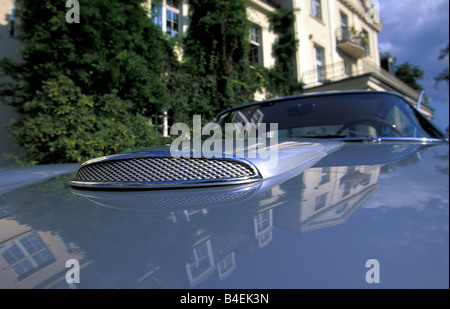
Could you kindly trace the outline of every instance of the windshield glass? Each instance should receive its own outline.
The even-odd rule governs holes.
[[[309,96],[264,102],[245,106],[228,112],[219,116],[217,122],[222,126],[226,123],[240,124],[249,130],[262,123],[267,126],[266,132],[270,131],[269,124],[274,123],[278,124],[278,137],[343,138],[365,138],[369,137],[386,138],[442,138],[441,134],[429,124],[429,122],[405,101],[401,98],[390,94],[382,93],[350,93],[345,94],[314,96]]]

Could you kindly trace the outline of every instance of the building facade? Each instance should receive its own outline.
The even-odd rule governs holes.
[[[421,94],[397,78],[392,73],[380,67],[380,54],[378,44],[378,35],[383,28],[382,22],[378,12],[378,1],[366,0],[248,0],[247,14],[252,26],[250,34],[251,49],[249,58],[252,63],[258,63],[266,67],[271,67],[276,63],[271,49],[278,38],[270,27],[269,14],[274,12],[278,7],[294,9],[295,19],[294,29],[299,43],[296,56],[293,60],[295,74],[299,82],[304,83],[304,93],[343,90],[386,90],[400,93],[416,106]],[[188,0],[173,0],[153,1],[149,0],[147,5],[152,15],[153,21],[157,24],[170,36],[178,35],[186,31],[189,25]],[[426,105],[421,105],[420,110],[429,118],[433,117],[433,109]],[[261,100],[265,98],[264,92],[256,94],[256,99]]]
[[[416,106],[421,94],[397,78],[390,72],[380,67],[380,53],[378,45],[378,34],[384,28],[379,15],[377,15],[377,1],[359,0],[299,0],[290,2],[294,8],[300,8],[296,13],[296,32],[300,42],[296,62],[297,76],[304,84],[306,93],[323,91],[344,90],[386,90],[400,93]],[[432,118],[434,110],[426,105],[421,105],[420,109],[427,117]]]

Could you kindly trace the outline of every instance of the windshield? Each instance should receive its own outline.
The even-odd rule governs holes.
[[[222,126],[227,123],[240,124],[248,130],[258,128],[258,124],[265,124],[267,128],[266,132],[270,132],[269,124],[274,123],[278,124],[278,138],[285,138],[291,137],[314,138],[358,139],[371,137],[382,138],[394,138],[443,139],[442,134],[438,131],[419,113],[405,101],[401,98],[388,93],[348,93],[335,95],[310,96],[263,102],[246,106],[232,110],[219,116],[216,122]]]

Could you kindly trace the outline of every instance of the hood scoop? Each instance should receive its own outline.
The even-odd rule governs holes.
[[[85,162],[78,170],[74,180],[69,182],[73,187],[96,188],[147,188],[184,187],[237,184],[249,183],[262,179],[258,170],[251,162],[240,158],[192,158],[173,157],[169,154],[165,155],[154,153],[134,153],[98,158]]]
[[[277,144],[262,147],[263,151],[255,153],[247,152],[242,154],[238,151],[209,154],[190,152],[180,152],[174,155],[164,149],[150,149],[137,152],[101,157],[87,161],[81,165],[70,185],[77,188],[94,189],[143,189],[184,188],[247,184],[262,180],[277,179],[287,179],[295,176],[312,166],[328,154],[341,148],[342,143],[334,141],[319,141],[292,139],[280,140]]]

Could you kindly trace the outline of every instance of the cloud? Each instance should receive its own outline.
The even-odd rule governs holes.
[[[393,43],[389,42],[380,42],[379,44],[379,48],[381,52],[389,52],[393,55],[397,54],[400,50],[400,48]]]
[[[448,42],[449,26],[449,4],[448,0],[434,1],[410,0],[404,0],[400,1],[392,1],[387,4],[381,3],[381,14],[382,20],[385,26],[379,35],[381,46],[396,47],[402,54],[400,56],[407,58],[420,59],[424,56],[429,56],[433,59],[437,60],[440,50],[445,47]],[[416,52],[419,50],[425,51],[427,54],[420,54]]]
[[[437,166],[442,166],[443,169],[448,167],[448,163],[443,159],[438,159],[438,156],[445,156],[448,151],[444,148],[431,148],[420,151],[417,157],[421,161],[405,166],[399,164],[388,174],[380,174],[378,181],[382,186],[368,202],[363,208],[371,208],[386,207],[395,208],[410,207],[414,208],[418,211],[428,211],[431,207],[448,210],[449,201],[448,188],[448,175],[438,172]]]
[[[408,25],[408,28],[419,28],[423,26],[431,19],[439,18],[440,19],[448,15],[448,11],[442,10],[448,6],[448,0],[435,0],[431,1],[415,0],[403,0],[401,1],[380,1],[380,5],[381,15],[383,22],[394,23],[398,23],[404,25]]]
[[[431,104],[437,104],[442,105],[447,108],[442,113],[442,106],[439,106],[440,113],[436,116],[440,118],[439,121],[448,125],[448,106],[449,102],[448,89],[448,85],[443,81],[436,90],[434,78],[448,66],[448,58],[444,60],[439,60],[440,51],[447,46],[449,39],[449,0],[443,0],[426,1],[420,0],[385,1],[380,0],[380,13],[384,26],[383,30],[379,33],[379,44],[380,52],[390,52],[393,56],[397,58],[397,64],[401,64],[405,62],[409,62],[414,65],[418,65],[425,73],[424,79],[419,82],[424,88],[430,100]]]

